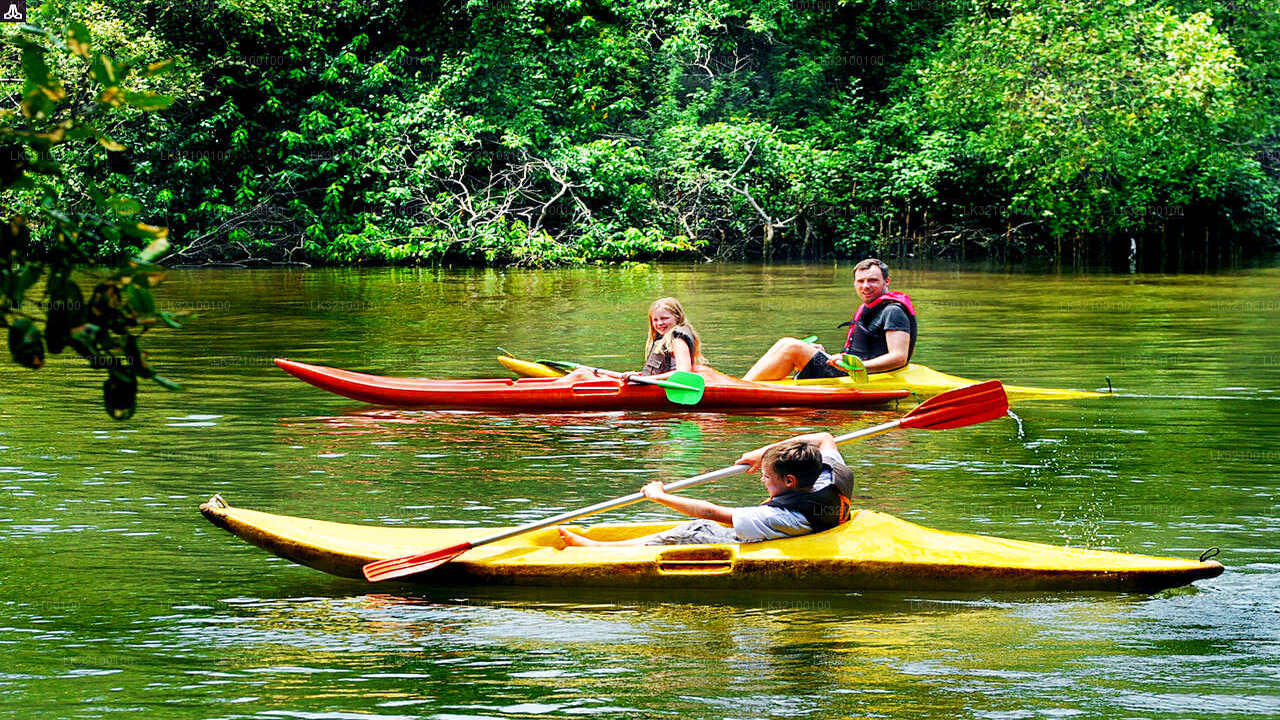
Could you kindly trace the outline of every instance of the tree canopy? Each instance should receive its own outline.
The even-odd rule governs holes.
[[[1040,258],[1068,243],[1104,261],[1137,238],[1183,243],[1196,252],[1266,248],[1277,238],[1280,21],[1274,4],[1251,0],[1196,1],[720,0],[688,4],[644,0],[471,0],[425,5],[386,1],[229,0],[64,2],[40,4],[34,15],[51,26],[81,16],[117,57],[176,57],[178,62],[162,88],[176,100],[165,113],[133,113],[110,128],[127,150],[110,167],[113,184],[146,207],[148,222],[171,228],[177,261],[490,263],[536,265],[665,257],[788,258],[900,252]],[[103,160],[67,148],[65,161],[86,171]]]

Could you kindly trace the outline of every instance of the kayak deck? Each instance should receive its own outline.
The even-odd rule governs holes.
[[[905,367],[892,372],[869,374],[867,384],[858,385],[849,377],[826,379],[787,380],[767,381],[771,384],[783,386],[834,386],[873,389],[887,387],[905,387],[921,397],[929,397],[957,388],[967,386],[978,381],[944,373],[921,364],[911,363]],[[1035,399],[1077,399],[1104,397],[1110,394],[1081,390],[1009,385],[1005,384],[1005,392],[1010,399],[1030,400]]]
[[[837,387],[870,390],[893,389],[906,389],[920,398],[926,398],[953,389],[970,385],[978,381],[940,372],[921,364],[911,363],[904,368],[894,371],[870,374],[866,384],[856,384],[851,377],[823,378],[799,380],[789,379],[761,381],[761,384],[794,387]],[[1110,394],[1078,390],[1005,385],[1006,394],[1012,399],[1026,400],[1037,399],[1075,399],[1104,397]],[[547,365],[508,356],[498,356],[499,363],[520,377],[558,377],[565,374]]]
[[[436,584],[567,585],[623,587],[683,587],[971,591],[1090,590],[1152,592],[1218,576],[1224,570],[1220,563],[1072,548],[929,529],[879,512],[859,509],[848,523],[826,532],[760,543],[670,546],[562,547],[556,528],[547,528],[479,547],[415,580]],[[206,519],[247,542],[290,561],[343,577],[360,578],[363,564],[446,547],[492,534],[502,528],[422,529],[357,525],[272,514],[228,506],[218,495],[199,507]],[[677,523],[600,525],[579,531],[596,540],[626,539],[664,530]]]
[[[795,407],[847,408],[877,405],[908,397],[907,390],[824,387],[788,387],[743,381],[703,367],[695,368],[707,383],[700,401],[694,405],[679,405],[668,399],[664,388],[629,383],[604,375],[587,379],[549,378],[442,380],[380,376],[276,358],[275,364],[290,374],[321,389],[356,400],[384,406],[511,410],[534,412],[596,410],[700,410]]]

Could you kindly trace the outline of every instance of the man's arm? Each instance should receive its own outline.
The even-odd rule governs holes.
[[[733,520],[731,509],[705,501],[667,493],[664,484],[660,481],[653,481],[644,486],[642,492],[647,498],[691,517],[710,520],[728,526],[732,526]]]
[[[898,330],[886,330],[885,335],[888,352],[880,356],[862,361],[864,368],[869,372],[883,372],[897,369],[906,365],[909,359],[910,339],[910,332]],[[837,368],[844,369],[841,365],[843,354],[841,353],[828,357],[827,364]]]
[[[906,365],[908,361],[910,344],[910,332],[898,330],[888,330],[884,333],[888,350],[886,354],[867,360],[863,361],[868,372],[881,372],[896,369]]]

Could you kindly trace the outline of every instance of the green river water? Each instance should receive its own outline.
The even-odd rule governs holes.
[[[242,507],[348,522],[493,526],[519,523],[633,491],[649,478],[676,479],[729,464],[743,451],[804,430],[851,430],[897,416],[906,410],[546,415],[375,409],[303,385],[270,365],[274,355],[385,374],[467,377],[503,376],[494,348],[621,369],[639,367],[647,303],[666,294],[683,300],[714,366],[738,375],[778,336],[816,334],[835,347],[854,302],[850,266],[661,266],[542,271],[366,270],[193,270],[172,272],[160,290],[163,309],[198,311],[183,330],[151,334],[146,342],[160,372],[186,384],[183,394],[146,387],[136,419],[117,424],[100,411],[99,378],[74,357],[56,357],[39,373],[0,363],[0,716],[18,718],[846,718],[1249,718],[1280,715],[1280,322],[1280,269],[1202,276],[1045,276],[942,270],[898,271],[892,285],[911,294],[920,313],[919,361],[947,372],[1014,383],[1096,389],[1110,376],[1118,397],[1014,405],[1018,418],[942,432],[903,431],[845,446],[858,480],[858,504],[938,528],[1062,544],[1191,557],[1218,545],[1225,575],[1161,594],[838,593],[792,588],[740,593],[376,586],[340,579],[276,559],[205,522],[196,507],[215,492]],[[759,502],[759,479],[752,475],[697,489],[695,495],[733,506]],[[603,522],[673,518],[656,504],[639,504],[599,518]]]

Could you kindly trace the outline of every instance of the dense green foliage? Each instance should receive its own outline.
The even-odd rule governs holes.
[[[168,68],[171,62],[123,62],[95,49],[89,27],[73,21],[62,34],[27,25],[10,40],[20,59],[21,89],[14,109],[0,110],[0,152],[7,161],[0,176],[0,186],[5,192],[4,222],[0,229],[0,327],[6,328],[12,361],[32,369],[42,368],[48,353],[58,354],[69,347],[104,373],[103,406],[114,419],[126,419],[135,413],[139,378],[150,379],[171,390],[179,386],[154,372],[139,344],[139,336],[155,324],[179,327],[171,315],[158,309],[150,289],[160,282],[164,269],[153,262],[168,250],[168,229],[137,221],[142,206],[92,169],[108,164],[110,155],[126,150],[107,130],[121,111],[149,112],[170,106],[171,97],[135,87]],[[118,268],[96,284],[87,300],[72,276],[78,265],[101,259],[105,253],[127,256]],[[143,242],[147,246],[138,252],[124,250]]]
[[[177,102],[169,113],[137,116],[114,130],[132,149],[113,181],[159,213],[152,221],[172,228],[181,256],[192,261],[459,262],[543,264],[667,256],[757,258],[916,252],[1041,257],[1072,251],[1103,261],[1126,255],[1136,240],[1153,249],[1171,243],[1204,256],[1271,244],[1279,233],[1280,23],[1275,4],[1256,0],[977,2],[721,0],[685,4],[652,0],[476,0],[433,4],[288,0],[106,0],[106,4],[44,3],[36,12],[50,23],[78,14],[118,29],[121,54],[179,55]]]

